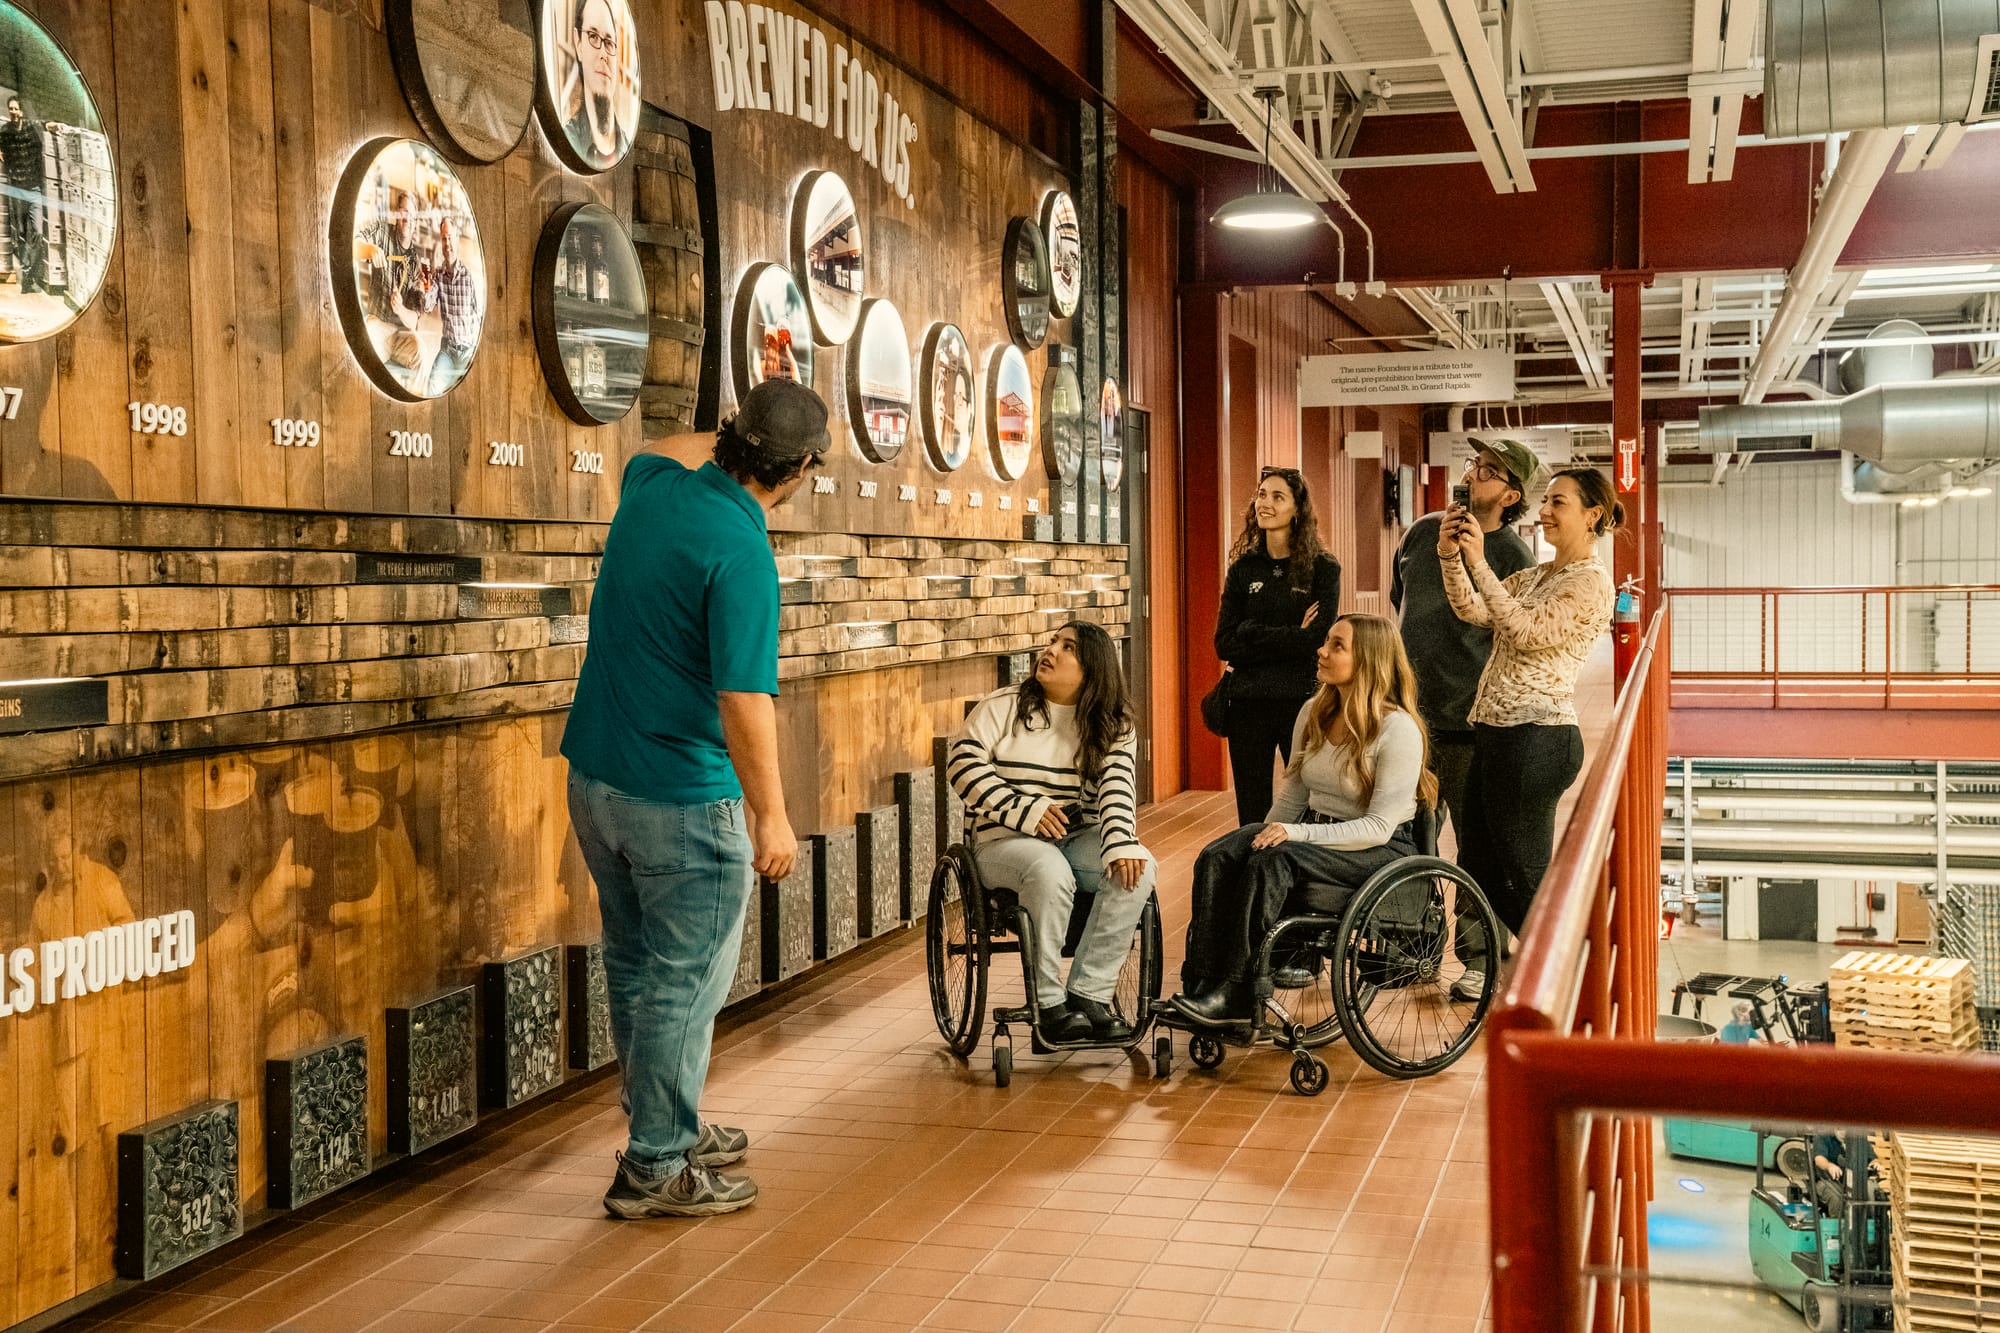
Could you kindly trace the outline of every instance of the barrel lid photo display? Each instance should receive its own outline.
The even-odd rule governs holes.
[[[976,377],[970,346],[958,326],[946,323],[933,323],[923,343],[918,380],[922,433],[927,456],[937,471],[952,472],[964,465],[971,453],[977,396]]]
[[[546,139],[564,165],[585,174],[605,171],[621,162],[633,145],[642,101],[637,24],[629,0],[538,0],[540,73],[536,85],[536,108]]]
[[[909,433],[915,396],[912,357],[906,327],[896,307],[885,299],[871,298],[861,303],[857,331],[844,349],[843,383],[849,419],[858,448],[871,462],[889,462],[900,454]]]
[[[824,345],[843,345],[855,332],[863,296],[866,270],[860,223],[853,195],[840,176],[830,171],[812,171],[801,181],[793,201],[790,232],[790,256],[794,273],[803,279],[803,288],[816,339]]]
[[[740,399],[756,384],[769,379],[788,378],[809,386],[813,383],[815,347],[805,296],[791,273],[781,264],[766,262],[751,265],[741,281],[735,308],[734,386]]]
[[[536,342],[545,377],[565,415],[585,426],[608,424],[624,418],[638,400],[646,371],[649,343],[648,291],[638,251],[617,216],[596,203],[571,203],[557,209],[546,225],[536,251],[532,299]]]
[[[463,165],[490,163],[506,156],[522,140],[534,110],[536,75],[535,34],[531,0],[386,0],[384,18],[395,70],[412,114],[433,144],[448,158]]]
[[[366,143],[354,156],[340,181],[330,213],[329,262],[336,305],[349,346],[367,377],[385,393],[407,402],[436,398],[452,390],[466,375],[481,340],[488,300],[486,271],[478,226],[464,185],[445,158],[429,144],[410,139],[384,138]]]
[[[0,343],[23,343],[47,338],[68,328],[95,300],[105,282],[116,237],[118,180],[109,141],[93,98],[75,62],[51,34],[17,4],[0,2],[0,162],[8,211],[5,253],[0,259]]]
[[[1050,293],[1053,312],[1057,317],[1067,319],[1074,315],[1079,305],[1083,286],[1081,229],[1077,211],[1071,196],[1063,190],[1052,190],[1045,196],[1041,212],[1040,225],[1047,246],[1051,280]]]

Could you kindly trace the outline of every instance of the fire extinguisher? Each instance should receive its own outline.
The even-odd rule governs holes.
[[[1615,607],[1613,627],[1614,639],[1614,672],[1617,683],[1622,686],[1635,660],[1641,638],[1639,590],[1640,584],[1636,576],[1628,576],[1620,585]]]

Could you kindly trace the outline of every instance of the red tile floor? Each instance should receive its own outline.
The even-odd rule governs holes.
[[[1195,1070],[1180,1043],[1172,1077],[1156,1082],[1147,1061],[1096,1052],[1038,1059],[1020,1042],[1012,1087],[994,1088],[985,1048],[964,1066],[942,1047],[929,1012],[921,931],[912,931],[724,1018],[704,1112],[752,1134],[746,1168],[762,1188],[753,1208],[703,1221],[608,1221],[599,1204],[624,1134],[614,1079],[587,1082],[492,1132],[252,1234],[240,1247],[77,1323],[106,1329],[413,1330],[657,1329],[662,1330],[1167,1330],[1241,1328],[1380,1333],[1476,1333],[1488,1299],[1482,1051],[1427,1081],[1389,1081],[1337,1045],[1326,1050],[1332,1084],[1314,1100],[1291,1092],[1282,1054],[1234,1050],[1218,1071]],[[1229,795],[1190,793],[1149,809],[1143,832],[1160,859],[1172,989],[1193,856],[1234,821]],[[995,975],[1005,1003],[1018,996],[1018,964],[1002,956]]]

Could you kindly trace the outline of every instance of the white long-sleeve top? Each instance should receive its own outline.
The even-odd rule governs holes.
[[[1576,681],[1595,641],[1609,628],[1616,596],[1610,574],[1593,554],[1557,570],[1551,562],[1513,574],[1503,583],[1486,563],[1469,573],[1462,559],[1442,561],[1446,595],[1457,615],[1469,623],[1493,628],[1493,649],[1482,674],[1468,720],[1495,726],[1576,724],[1573,699]]]
[[[1423,739],[1411,716],[1399,710],[1388,713],[1372,746],[1375,780],[1372,795],[1366,802],[1348,774],[1346,761],[1352,742],[1320,746],[1293,772],[1287,774],[1274,799],[1265,821],[1284,825],[1290,839],[1323,844],[1347,851],[1387,845],[1395,831],[1416,814],[1418,786],[1423,769]],[[1310,703],[1300,710],[1293,732],[1293,755],[1303,754]],[[1331,823],[1295,823],[1308,809],[1338,821]]]
[[[1049,725],[1031,727],[1017,723],[1018,687],[1005,687],[979,701],[952,742],[946,778],[967,806],[975,843],[1006,834],[1033,834],[1047,810],[1076,803],[1083,808],[1085,822],[1099,826],[1106,872],[1118,860],[1152,858],[1136,835],[1136,739],[1130,732],[1108,756],[1097,782],[1085,784],[1080,773],[1081,743],[1073,706],[1048,705]]]

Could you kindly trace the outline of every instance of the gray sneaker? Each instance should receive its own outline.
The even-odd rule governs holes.
[[[603,1200],[606,1211],[611,1217],[629,1220],[656,1217],[697,1217],[732,1212],[748,1206],[756,1198],[757,1186],[747,1178],[723,1176],[706,1167],[691,1161],[681,1172],[655,1180],[640,1180],[627,1167],[622,1153],[618,1155],[619,1171]]]
[[[1457,1001],[1468,1003],[1477,1003],[1483,995],[1486,979],[1483,970],[1467,969],[1450,987],[1451,998]]]
[[[703,1122],[697,1141],[689,1151],[690,1158],[700,1165],[711,1168],[732,1164],[741,1160],[747,1154],[748,1142],[747,1133],[741,1129],[716,1125]]]

